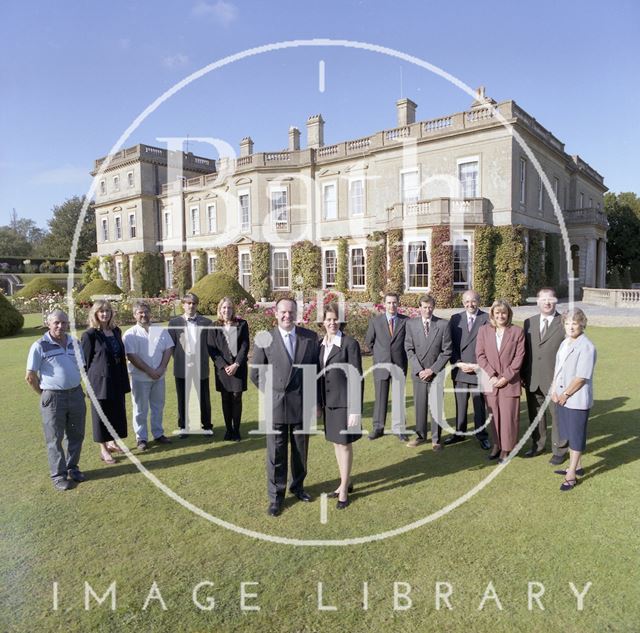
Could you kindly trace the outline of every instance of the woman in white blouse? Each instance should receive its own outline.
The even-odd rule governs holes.
[[[563,491],[571,491],[577,483],[577,477],[584,474],[581,458],[586,446],[586,427],[590,409],[593,403],[592,379],[596,360],[596,351],[594,345],[583,333],[587,323],[587,317],[581,309],[576,309],[565,312],[562,316],[566,337],[557,352],[552,389],[552,399],[555,404],[559,429],[561,437],[568,438],[570,458],[569,467],[565,470],[557,470],[556,473],[564,475],[565,479],[560,488]]]
[[[333,444],[340,474],[340,486],[327,496],[338,498],[337,509],[345,509],[349,504],[348,494],[354,489],[350,481],[353,459],[352,443],[361,437],[361,419],[363,390],[361,352],[358,341],[342,332],[338,307],[334,302],[325,306],[323,324],[326,333],[320,347],[319,362],[319,403],[324,416],[325,438]]]

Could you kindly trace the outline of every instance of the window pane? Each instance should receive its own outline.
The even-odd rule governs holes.
[[[453,252],[453,266],[454,288],[459,289],[468,289],[470,282],[470,267],[469,244],[467,240],[464,240],[455,244]]]
[[[275,190],[271,192],[271,203],[272,217],[277,224],[281,223],[286,225],[288,222],[288,213],[287,190]]]
[[[401,176],[402,184],[402,203],[415,203],[419,198],[419,191],[418,172],[415,171],[403,173]]]
[[[325,273],[325,286],[334,286],[336,282],[337,264],[337,255],[335,250],[326,250],[325,253],[324,265]]]
[[[287,288],[289,285],[289,273],[288,254],[283,252],[274,253],[274,262],[273,266],[274,278],[274,288]]]
[[[354,248],[351,252],[351,283],[353,287],[364,286],[365,284],[365,270],[364,249],[360,248]]]
[[[323,189],[323,195],[324,217],[326,219],[335,219],[337,216],[336,185],[334,183],[329,185],[325,185]]]
[[[462,198],[471,198],[478,197],[478,164],[477,160],[472,162],[462,163],[459,166],[459,179]]]
[[[251,262],[249,253],[242,253],[240,257],[240,282],[244,289],[248,291],[250,290],[251,276]]]
[[[350,209],[352,215],[362,215],[364,212],[364,184],[363,180],[355,180],[350,182]]]
[[[208,233],[213,233],[217,231],[216,205],[210,205],[207,207],[208,229]]]
[[[428,287],[428,259],[426,247],[426,241],[410,242],[408,249],[408,275],[409,287],[414,288],[424,288]]]
[[[250,231],[250,219],[249,198],[249,194],[244,194],[239,196],[240,211],[241,219],[241,231]]]

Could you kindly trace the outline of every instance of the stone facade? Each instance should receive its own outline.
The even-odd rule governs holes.
[[[215,268],[216,247],[237,244],[239,282],[250,285],[251,244],[268,241],[271,248],[271,291],[291,290],[291,245],[307,239],[321,248],[323,286],[333,286],[338,239],[348,238],[348,287],[355,292],[364,288],[368,238],[373,232],[402,229],[406,292],[420,292],[431,285],[430,255],[432,227],[443,224],[450,225],[455,257],[454,290],[461,291],[472,284],[474,260],[474,227],[486,225],[521,225],[527,249],[529,230],[544,235],[561,233],[549,191],[554,193],[565,221],[573,265],[579,286],[605,287],[607,218],[603,211],[604,178],[578,156],[569,156],[560,141],[513,101],[495,102],[480,92],[469,110],[431,120],[416,121],[417,104],[406,98],[396,103],[397,127],[332,145],[324,145],[324,121],[318,113],[307,121],[307,148],[300,148],[300,133],[295,127],[288,131],[288,150],[254,153],[250,136],[241,140],[239,157],[221,157],[217,161],[139,144],[115,154],[99,178],[95,202],[99,255],[113,255],[120,271],[122,258],[143,251],[163,252],[168,287],[171,283],[172,252],[189,251],[195,266],[199,251],[206,251],[209,271]],[[107,157],[96,161],[93,175],[97,175]],[[566,258],[560,257],[561,275],[566,276]],[[537,161],[547,182],[537,174]]]

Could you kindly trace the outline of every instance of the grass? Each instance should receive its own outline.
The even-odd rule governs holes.
[[[355,631],[536,632],[561,631],[565,633],[636,632],[640,629],[639,586],[640,506],[637,423],[640,404],[638,389],[639,362],[628,351],[640,348],[639,330],[588,328],[599,354],[585,465],[588,474],[572,494],[559,493],[560,478],[553,474],[546,455],[530,460],[515,458],[495,480],[464,504],[438,520],[391,539],[347,547],[296,547],[257,540],[214,525],[167,498],[124,457],[109,468],[100,461],[88,427],[81,466],[90,479],[68,494],[55,492],[49,481],[37,399],[22,380],[28,347],[38,335],[36,315],[31,315],[21,335],[0,341],[0,379],[5,391],[2,418],[2,540],[0,544],[0,631]],[[437,455],[423,447],[413,451],[391,437],[355,444],[353,504],[342,513],[328,506],[328,522],[321,525],[319,495],[336,486],[337,471],[331,446],[320,436],[311,439],[307,488],[316,498],[310,505],[288,501],[285,513],[278,520],[266,516],[263,437],[252,436],[237,445],[195,437],[140,455],[143,465],[176,493],[218,518],[267,534],[304,539],[338,539],[373,534],[400,527],[440,509],[482,481],[494,469],[475,442],[461,443]],[[114,580],[117,585],[116,610],[92,601],[90,610],[83,609],[85,580],[101,596]],[[394,611],[394,582],[411,585],[412,608]],[[544,583],[544,611],[527,607],[527,582]],[[251,389],[245,397],[244,432],[257,426],[256,393]],[[448,582],[452,586],[451,609],[435,609],[435,583]],[[172,379],[168,379],[165,429],[172,432],[177,415]],[[193,588],[204,580],[215,584],[201,589],[198,598],[215,597],[214,610],[199,610],[192,601]],[[258,582],[245,590],[259,595],[246,603],[260,605],[261,611],[240,611],[241,582]],[[569,582],[581,590],[588,581],[593,583],[579,612]],[[504,610],[488,599],[482,612],[477,609],[491,581]],[[365,428],[369,428],[373,402],[372,384],[367,383]],[[337,611],[318,611],[317,585],[323,583],[324,604],[337,606]],[[220,399],[212,392],[214,428],[221,428]],[[142,610],[154,580],[167,608],[154,599]],[[52,582],[58,582],[59,610],[52,610]],[[363,582],[368,582],[368,610],[363,610]],[[413,421],[412,397],[408,392],[408,420]],[[452,399],[447,397],[448,419],[453,417]]]

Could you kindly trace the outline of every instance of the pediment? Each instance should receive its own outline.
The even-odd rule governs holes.
[[[252,181],[252,179],[248,177],[241,177],[236,179],[234,185],[239,186],[250,184]]]

